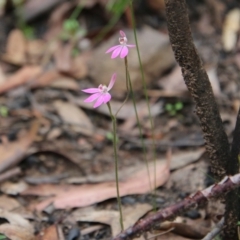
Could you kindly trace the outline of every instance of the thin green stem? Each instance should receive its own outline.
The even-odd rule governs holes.
[[[136,104],[136,102],[133,89],[131,80],[128,68],[128,64],[127,57],[125,57],[125,65],[127,76],[128,86],[129,86],[132,99],[135,113],[136,118],[138,127],[141,140],[142,149],[143,149],[144,158],[146,165],[148,174],[150,189],[152,190],[150,174],[149,166],[147,156],[146,148],[143,136],[142,129],[142,128],[138,114]],[[154,205],[155,207],[155,202]]]
[[[154,127],[153,120],[150,107],[146,84],[145,77],[143,69],[142,61],[141,60],[139,48],[137,36],[136,29],[135,18],[133,8],[132,1],[130,1],[130,5],[131,11],[132,20],[134,32],[134,36],[136,44],[136,48],[137,50],[139,63],[141,71],[142,84],[143,86],[145,98],[147,104],[148,112],[150,120],[151,129],[152,141],[153,150],[154,164],[154,194],[155,196],[157,186],[156,179],[156,145],[154,133]]]
[[[116,182],[117,198],[119,211],[120,215],[120,219],[119,219],[122,231],[124,230],[123,217],[121,201],[119,188],[119,184],[118,167],[118,158],[117,141],[117,126],[116,117],[113,115],[110,103],[108,102],[107,104],[110,114],[112,120],[113,128],[113,146],[114,150],[115,168],[115,174]]]
[[[81,12],[83,8],[83,5],[82,4],[78,4],[78,5],[74,10],[71,15],[69,19],[77,19],[77,18]]]
[[[129,90],[128,75],[128,71],[127,56],[125,59],[125,65],[126,79],[126,86],[127,94],[125,99],[122,104],[117,111],[115,115],[115,118],[119,112],[125,104],[127,101],[129,97]]]

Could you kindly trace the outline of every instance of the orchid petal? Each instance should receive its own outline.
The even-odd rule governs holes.
[[[107,91],[110,91],[115,83],[116,79],[116,73],[114,73],[111,78],[110,82],[108,86]]]
[[[126,46],[131,48],[132,47],[136,47],[136,45],[131,44],[127,44]]]
[[[109,93],[105,93],[107,94],[104,94],[104,103],[106,103],[110,101],[111,99],[111,95]]]
[[[111,56],[112,59],[116,58],[120,53],[122,49],[122,46],[118,45],[120,46],[114,50]]]
[[[96,93],[92,95],[91,96],[84,100],[84,102],[92,102],[98,98],[103,94],[101,93]]]
[[[124,58],[128,55],[128,51],[129,52],[127,47],[125,45],[122,49],[120,56],[120,58]]]
[[[96,102],[93,107],[96,108],[103,104],[104,102],[104,100],[105,94],[104,94],[100,96]]]
[[[89,88],[87,89],[83,89],[82,91],[86,93],[95,93],[100,92],[99,88]]]
[[[109,53],[113,51],[117,48],[121,46],[119,45],[115,45],[117,46],[114,46],[110,48],[105,52],[108,53]]]
[[[120,30],[120,34],[122,37],[126,37],[126,33],[125,35],[124,31]]]

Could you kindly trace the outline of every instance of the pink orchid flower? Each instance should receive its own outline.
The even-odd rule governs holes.
[[[128,55],[129,49],[128,51],[128,47],[135,47],[135,45],[131,45],[127,44],[127,38],[125,33],[121,30],[120,29],[120,33],[121,37],[119,39],[120,45],[117,45],[112,47],[105,52],[108,53],[112,52],[111,58],[113,59],[119,56],[120,54],[120,58],[124,58]]]
[[[112,76],[112,77],[108,86],[100,84],[98,88],[90,88],[82,90],[83,92],[92,94],[91,96],[84,100],[84,102],[92,102],[96,100],[96,101],[93,107],[96,108],[105,103],[105,104],[111,100],[111,96],[109,92],[112,88],[116,80],[116,74],[115,72]]]

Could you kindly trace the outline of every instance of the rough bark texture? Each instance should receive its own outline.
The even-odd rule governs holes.
[[[137,236],[141,235],[142,233],[147,231],[153,228],[155,224],[159,224],[164,221],[171,219],[182,212],[183,212],[192,207],[195,207],[206,202],[209,199],[215,198],[224,194],[234,189],[240,185],[240,174],[237,174],[231,177],[226,177],[220,182],[211,186],[206,189],[199,191],[194,195],[190,197],[185,198],[184,200],[157,212],[149,216],[139,220],[136,224],[130,227],[112,239],[113,240],[123,240],[132,239]],[[230,236],[227,240],[232,239]]]
[[[227,239],[229,235],[234,237],[231,239],[238,239],[238,235],[236,230],[236,226],[235,228],[231,227],[237,225],[236,224],[240,218],[240,190],[239,188],[234,191],[230,192],[226,195],[226,210],[225,219],[226,225],[225,223],[223,234],[224,234],[224,238]],[[239,163],[238,158],[240,151],[240,110],[239,108],[235,129],[233,135],[233,139],[231,151],[231,160],[228,164],[227,173],[233,175],[239,172]]]
[[[188,89],[196,104],[196,113],[200,120],[201,127],[203,132],[206,145],[206,149],[209,154],[211,165],[211,169],[216,179],[222,178],[225,174],[229,175],[238,172],[238,161],[236,156],[238,155],[239,149],[234,150],[234,156],[230,155],[230,149],[226,133],[225,133],[218,109],[213,93],[211,85],[205,70],[204,69],[202,63],[194,45],[189,24],[187,8],[185,0],[165,0],[166,6],[166,13],[170,39],[175,56],[177,61],[181,67],[183,76]],[[237,230],[236,225],[239,214],[239,207],[236,205],[239,197],[237,190],[227,195],[226,200],[226,206],[224,232],[224,239],[228,239],[237,240]],[[239,139],[235,140],[239,143]]]
[[[230,149],[226,133],[225,133],[218,109],[213,93],[211,85],[205,70],[204,69],[202,63],[194,45],[189,24],[187,8],[185,0],[165,0],[166,6],[166,12],[170,41],[177,61],[181,67],[184,80],[193,99],[196,105],[196,113],[199,117],[206,144],[206,148],[209,154],[211,161],[211,169],[216,179],[221,179],[226,173],[227,165],[230,155]]]

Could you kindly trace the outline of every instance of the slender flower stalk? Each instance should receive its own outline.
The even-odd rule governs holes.
[[[120,215],[120,220],[121,230],[125,229],[124,228],[123,222],[123,218],[121,202],[119,187],[118,166],[118,160],[117,139],[117,128],[116,115],[113,115],[109,101],[111,100],[111,96],[109,92],[111,90],[115,83],[116,79],[116,74],[114,73],[111,78],[109,85],[107,86],[100,84],[98,88],[93,88],[83,89],[82,91],[86,93],[92,94],[91,96],[84,100],[84,102],[91,102],[96,101],[93,107],[96,108],[102,105],[103,104],[107,104],[112,121],[113,127],[113,146],[114,150],[115,168],[116,185],[117,195],[118,204]]]
[[[137,110],[135,97],[134,93],[130,76],[128,68],[128,64],[127,57],[125,57],[125,61],[126,75],[129,88],[129,91],[131,95],[134,108],[136,118],[138,127],[141,140],[142,150],[143,150],[144,158],[146,164],[150,188],[152,192],[152,189],[150,175],[149,165],[148,162],[146,148],[145,142],[143,136],[142,128],[138,114]],[[154,207],[155,209],[155,202],[153,202]]]
[[[111,108],[111,106],[109,102],[107,104],[110,114],[112,120],[113,128],[113,146],[114,150],[115,168],[115,173],[116,183],[117,197],[118,205],[120,216],[120,224],[122,232],[124,230],[123,217],[121,201],[120,195],[119,184],[118,167],[118,160],[117,143],[117,124],[115,115],[113,115]]]
[[[130,5],[132,20],[134,32],[134,36],[136,45],[136,48],[138,55],[139,64],[141,71],[142,84],[143,86],[146,104],[147,104],[148,112],[150,120],[151,130],[152,140],[152,144],[154,163],[154,195],[156,194],[156,190],[157,186],[156,181],[156,145],[154,133],[154,125],[150,107],[146,84],[144,72],[140,54],[137,36],[136,30],[135,19],[133,8],[132,1],[130,1]],[[156,200],[155,202],[155,211],[156,209]]]
[[[124,58],[125,63],[126,75],[127,96],[123,103],[119,109],[116,114],[117,114],[128,99],[129,93],[131,94],[132,99],[134,107],[135,115],[136,115],[137,123],[139,129],[139,133],[141,138],[141,143],[144,155],[144,157],[148,173],[149,183],[151,191],[152,189],[150,175],[150,174],[147,157],[146,148],[145,143],[143,137],[142,129],[139,118],[137,110],[135,98],[133,89],[128,68],[128,65],[127,56],[129,52],[128,47],[135,47],[135,45],[131,44],[127,44],[127,39],[126,34],[122,31],[120,31],[120,36],[119,40],[120,44],[112,47],[105,52],[108,53],[112,52],[111,58],[113,59],[119,56],[120,58]],[[153,204],[155,207],[155,202]]]

